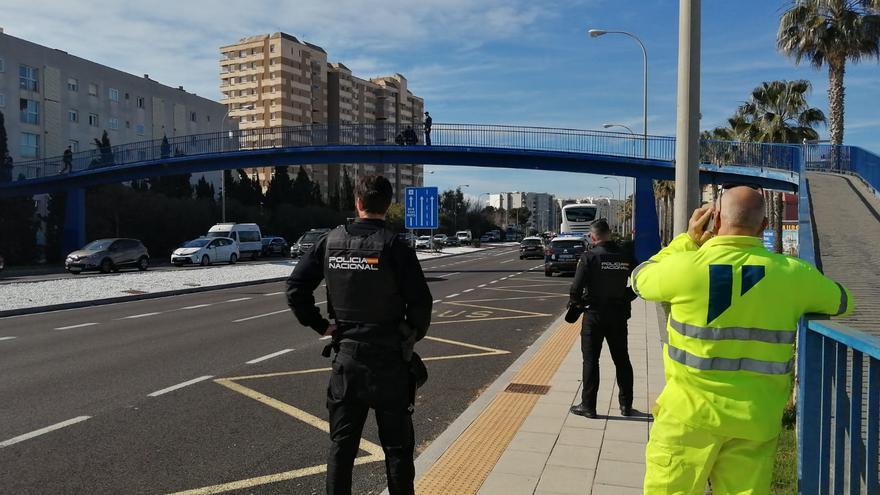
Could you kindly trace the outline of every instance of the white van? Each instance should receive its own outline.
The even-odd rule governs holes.
[[[459,241],[459,243],[463,245],[470,245],[473,239],[471,231],[464,230],[456,232],[456,237]]]
[[[210,228],[207,237],[224,237],[231,238],[236,241],[241,256],[249,256],[253,259],[257,259],[261,253],[262,249],[262,238],[260,229],[258,225],[253,223],[223,223],[217,224]]]

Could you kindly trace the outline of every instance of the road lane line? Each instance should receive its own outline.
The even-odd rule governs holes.
[[[294,351],[294,349],[285,349],[251,360],[246,362],[246,364],[253,364],[261,362],[290,352]]]
[[[490,284],[494,284],[498,282],[498,280],[494,280],[490,282],[488,283]]]
[[[285,309],[281,310],[264,314],[233,320],[233,323],[238,323],[252,320],[276,315],[291,311],[289,309]]]
[[[250,297],[241,297],[243,298],[239,298],[231,299],[224,302],[230,303],[239,302],[248,300],[253,299]]]
[[[278,291],[280,292],[275,292],[263,294],[265,296],[273,296],[283,294],[285,294],[285,291]]]
[[[203,304],[188,306],[181,308],[183,310],[189,310],[202,308],[212,306],[213,304],[208,303],[210,304]]]
[[[467,289],[461,292],[464,293],[468,293],[473,291],[474,290],[472,287],[471,289]]]
[[[54,330],[66,330],[86,327],[98,325],[98,323],[85,323],[55,328]]]
[[[129,316],[121,318],[119,319],[135,319],[147,317],[157,315],[162,313],[160,312],[149,312],[151,313],[147,313]]]
[[[482,288],[486,287],[487,284],[482,284],[478,285],[478,288]]]
[[[433,302],[434,304],[442,302],[442,300],[438,299],[439,300],[434,300]]]
[[[4,448],[29,439],[72,425],[89,419],[92,417],[90,416],[80,416],[43,428],[0,442],[0,448]]]
[[[503,261],[498,264],[504,264],[513,262],[518,261],[520,261],[517,259],[510,259],[512,260]]]
[[[11,340],[17,338],[16,336],[8,336],[4,337],[0,337],[0,341]]]
[[[152,393],[148,394],[149,397],[156,397],[185,387],[202,381],[208,380],[214,377],[210,375],[206,375],[171,386]]]
[[[453,294],[447,295],[446,298],[452,298],[456,297],[460,295],[459,293],[455,293]]]

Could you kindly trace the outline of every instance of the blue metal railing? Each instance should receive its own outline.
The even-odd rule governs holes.
[[[72,154],[70,171],[75,172],[97,168],[118,166],[179,156],[289,147],[339,145],[392,145],[405,143],[405,125],[381,122],[368,124],[318,124],[303,126],[236,130],[167,138],[113,146],[109,149],[95,149]],[[432,146],[479,147],[586,153],[672,162],[675,155],[675,138],[663,136],[643,136],[628,133],[558,128],[471,124],[433,124],[431,136]],[[797,172],[800,148],[792,145],[730,142],[724,141],[702,141],[701,154],[704,163],[768,168]],[[63,155],[15,164],[11,180],[42,178],[66,172]],[[416,124],[413,128],[416,145],[424,142],[423,127]]]
[[[825,171],[858,175],[876,191],[880,191],[880,156],[867,151],[861,148],[849,146],[838,146],[827,144],[819,144],[815,145],[805,145],[804,151],[807,170]]]
[[[800,494],[880,494],[878,451],[880,428],[880,338],[875,337],[831,322],[804,318],[799,325],[798,343],[798,470]],[[848,147],[828,148],[828,155],[818,149],[806,150],[800,175],[799,216],[799,256],[816,266],[815,247],[807,169],[846,171],[842,164],[859,173],[880,171],[880,164],[874,165],[857,155],[864,150]],[[822,155],[835,159],[835,167],[817,166]]]

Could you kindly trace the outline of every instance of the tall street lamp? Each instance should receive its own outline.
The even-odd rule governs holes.
[[[643,155],[646,159],[648,155],[648,59],[646,47],[639,37],[631,33],[624,31],[617,31],[597,29],[589,29],[588,33],[590,37],[594,38],[608,34],[619,34],[627,36],[631,38],[637,42],[641,48],[643,53],[643,65],[644,69],[643,84]]]
[[[618,185],[618,208],[622,210],[622,202],[624,197],[621,194],[621,182],[618,177],[610,176],[603,176],[604,179],[609,180],[615,180]],[[623,234],[621,231],[623,230],[625,222],[625,218],[621,218],[622,216],[619,210],[616,214],[618,218],[618,222],[617,227],[619,233]],[[624,182],[625,185],[625,179]]]
[[[615,127],[618,127],[626,129],[630,134],[635,134],[635,132],[628,126],[622,124],[618,124],[606,123],[601,126],[606,129],[607,129]]]
[[[226,223],[226,199],[225,176],[225,170],[221,170],[221,177],[220,185],[221,191],[221,222]],[[221,140],[222,138],[222,134],[224,130],[226,120],[229,114],[232,109],[227,109],[227,110],[222,119],[220,128],[221,132]],[[249,104],[241,107],[238,109],[251,110],[255,108],[255,104]],[[225,144],[226,140],[222,140],[221,143],[221,152],[225,150]],[[232,138],[232,132],[231,129],[228,137]]]
[[[609,201],[609,213],[611,213],[611,209],[612,201],[613,199],[616,203],[616,197],[612,189],[602,186],[598,188],[602,190],[608,191],[611,197]],[[615,228],[618,228],[618,222],[615,220],[613,223]]]

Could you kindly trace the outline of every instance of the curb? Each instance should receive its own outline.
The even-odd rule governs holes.
[[[278,278],[265,279],[218,285],[198,287],[138,295],[125,296],[52,305],[0,311],[0,318],[7,317],[82,308],[84,307],[105,305],[161,298],[165,297],[241,287],[269,283],[284,282],[288,277],[276,277]]]
[[[476,399],[438,436],[431,443],[418,457],[415,461],[416,480],[430,469],[433,465],[462,434],[482,413],[495,397],[499,393],[504,390],[514,376],[525,364],[543,345],[547,341],[554,331],[564,320],[564,314],[553,321],[531,345]],[[387,487],[380,495],[389,495]]]
[[[198,287],[138,295],[125,296],[68,303],[0,311],[0,318],[66,310],[94,306],[114,304],[196,293],[216,290],[220,290],[267,283],[273,283],[285,281],[288,277],[277,277],[279,278],[264,279],[220,285]],[[480,251],[470,251],[472,252],[459,253],[444,255],[424,260],[429,261],[472,254]],[[501,248],[501,246],[483,249],[482,251],[488,251]]]

